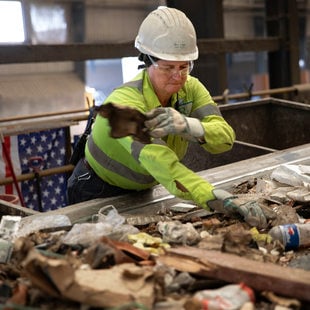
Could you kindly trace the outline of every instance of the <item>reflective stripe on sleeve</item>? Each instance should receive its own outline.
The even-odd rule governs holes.
[[[194,117],[200,119],[201,121],[204,117],[212,115],[222,116],[222,115],[218,107],[210,104],[203,106],[195,110],[191,115],[191,117]]]
[[[89,136],[87,144],[88,145],[88,149],[91,154],[98,163],[105,169],[112,172],[117,174],[131,181],[141,184],[151,184],[156,180],[150,175],[145,175],[130,169],[130,168],[119,162],[114,160],[114,159],[109,157],[103,152],[98,147],[93,140],[92,136]]]
[[[141,151],[145,145],[142,143],[137,141],[133,141],[131,149],[131,153],[135,160],[139,161],[139,158]],[[158,138],[159,139],[153,139],[152,143],[154,144],[165,145],[167,144],[162,140]]]

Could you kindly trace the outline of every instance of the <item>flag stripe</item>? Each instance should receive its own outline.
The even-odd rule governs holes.
[[[15,175],[17,175],[34,172],[34,167],[32,167],[33,159],[39,157],[43,159],[42,164],[39,168],[43,170],[65,165],[66,161],[66,137],[64,128],[54,129],[33,133],[23,134],[17,136],[5,137],[5,143],[6,147],[9,151],[14,169]],[[43,211],[48,211],[66,206],[66,174],[58,174],[40,178],[39,189],[37,180],[29,180],[19,183],[25,203],[26,207],[36,210],[39,210],[38,191],[40,188],[42,195],[42,202]],[[7,163],[4,158],[3,150],[1,149],[2,160],[0,160],[0,177],[8,177],[12,176],[11,172]],[[9,184],[2,187],[1,192],[18,195],[14,184]]]

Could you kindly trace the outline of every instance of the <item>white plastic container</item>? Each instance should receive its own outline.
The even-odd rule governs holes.
[[[306,224],[299,223],[294,224],[290,224],[275,226],[269,231],[269,235],[275,240],[279,240],[284,246],[286,250],[295,249],[299,247],[305,247],[310,246],[310,223],[304,223]]]
[[[246,303],[250,302],[253,304],[255,301],[255,295],[254,291],[243,283],[238,284],[232,284],[224,286],[218,289],[205,290],[199,291],[194,294],[194,299],[195,299],[201,302],[202,308],[200,309],[217,310],[235,310],[239,309]]]

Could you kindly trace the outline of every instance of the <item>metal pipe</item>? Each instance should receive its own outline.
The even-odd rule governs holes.
[[[89,113],[89,109],[79,109],[77,110],[72,110],[57,112],[44,113],[40,114],[36,114],[21,116],[8,117],[4,118],[0,118],[0,122],[11,122],[20,120],[24,120],[38,118],[42,118],[55,116],[72,114],[81,113],[85,113],[86,118]]]
[[[260,96],[278,94],[290,92],[294,92],[298,90],[298,85],[295,86],[278,88],[276,89],[272,89],[249,92],[227,95],[214,96],[213,99],[215,101],[223,101],[223,100],[248,98],[252,96]],[[22,116],[14,117],[0,118],[0,122],[10,122],[14,121],[32,119],[37,118],[57,116],[64,115],[80,113],[85,113],[85,115],[81,115],[80,120],[86,120],[89,113],[89,109],[80,109],[76,110],[71,110],[59,112],[54,112],[41,114],[37,114]]]
[[[38,171],[39,177],[42,177],[56,174],[65,173],[73,171],[74,167],[73,165],[64,165],[66,166],[61,166],[59,167],[42,170]],[[34,179],[35,177],[35,173],[29,173],[25,174],[17,175],[16,176],[17,181],[21,182]],[[0,178],[0,186],[9,184],[13,183],[13,178],[11,177],[7,177],[9,178]]]
[[[239,93],[237,94],[216,96],[214,97],[213,98],[214,101],[220,101],[233,99],[237,99],[248,98],[254,96],[258,96],[271,95],[283,93],[293,92],[297,91],[297,88],[294,86],[290,87],[285,87],[281,88],[264,90],[249,92]]]

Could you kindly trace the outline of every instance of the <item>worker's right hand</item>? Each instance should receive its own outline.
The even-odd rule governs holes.
[[[178,134],[182,135],[187,138],[191,137],[195,138],[199,138],[204,136],[204,129],[199,120],[194,118],[187,117],[182,114],[173,108],[169,107],[165,108],[161,107],[151,110],[150,112],[146,113],[147,121],[145,121],[145,125],[150,131],[150,135],[156,138],[160,138],[168,135],[169,134]]]
[[[268,224],[268,220],[274,218],[275,214],[271,210],[267,210],[258,204],[258,202],[254,200],[244,202],[236,196],[224,190],[220,189],[214,189],[213,193],[216,199],[207,203],[209,207],[214,210],[222,213],[226,213],[227,215],[240,214],[249,225],[260,229],[262,228],[266,228]]]

